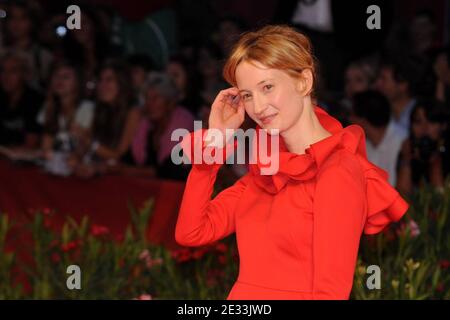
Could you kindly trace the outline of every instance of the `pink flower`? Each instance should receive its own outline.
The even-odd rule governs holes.
[[[163,262],[162,258],[158,258],[154,259],[150,258],[146,260],[146,267],[150,269],[151,268],[156,265],[161,265]]]
[[[150,258],[150,253],[148,249],[143,250],[140,254],[139,257],[140,260],[147,260],[145,259]]]
[[[141,294],[139,297],[134,299],[135,300],[152,300],[152,296],[149,294]]]
[[[410,230],[411,232],[411,236],[414,237],[418,237],[416,236],[420,235],[420,229],[419,227],[415,221],[411,219],[409,223]]]
[[[100,236],[105,235],[110,233],[109,228],[105,227],[107,226],[97,225],[93,224],[91,227],[91,234],[94,236]]]
[[[156,265],[161,265],[163,261],[162,258],[158,258],[154,259],[152,258],[150,253],[148,249],[144,249],[139,256],[139,259],[145,262],[146,267],[150,269],[151,268]]]
[[[413,220],[411,219],[405,223],[402,223],[398,229],[397,231],[397,235],[402,236],[400,235],[405,235],[407,231],[406,231],[408,228],[409,232],[409,236],[413,238],[418,236],[419,234],[420,236],[420,229],[416,222]]]
[[[75,249],[80,245],[81,241],[79,240],[74,240],[69,242],[65,244],[60,245],[63,252],[67,252],[71,251]]]

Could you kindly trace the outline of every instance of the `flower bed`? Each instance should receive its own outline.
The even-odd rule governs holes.
[[[131,209],[132,222],[121,237],[112,236],[107,227],[91,223],[87,217],[78,222],[68,217],[59,231],[51,227],[54,213],[50,210],[42,210],[33,214],[32,219],[21,227],[24,232],[30,232],[31,245],[17,248],[12,252],[6,249],[7,236],[11,231],[11,224],[6,214],[0,214],[0,267],[0,299],[225,299],[237,276],[238,258],[234,237],[201,248],[184,248],[173,251],[149,243],[144,235],[152,210],[153,202],[149,201],[139,210]],[[449,216],[450,187],[441,192],[429,189],[420,190],[410,201],[412,207],[400,223],[392,225],[380,234],[362,238],[351,299],[450,299],[449,252],[450,243]],[[68,265],[78,265],[81,270],[81,290],[69,290],[66,285]],[[366,271],[369,265],[380,266],[381,276],[380,289],[368,289],[366,284],[371,274]],[[22,255],[31,257],[31,261],[23,262]],[[27,286],[17,280],[19,273]]]

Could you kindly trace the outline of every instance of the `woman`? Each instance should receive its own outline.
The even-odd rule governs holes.
[[[448,131],[449,116],[447,111],[443,105],[434,100],[423,100],[418,102],[411,114],[411,125],[409,138],[403,142],[400,154],[399,163],[397,189],[404,194],[410,194],[413,190],[427,183],[436,188],[443,188],[445,178],[448,174],[449,170]]]
[[[350,64],[345,71],[344,84],[344,97],[340,100],[339,107],[334,113],[335,116],[343,122],[349,122],[349,118],[351,117],[352,109],[354,101],[353,100],[354,95],[361,92],[369,90],[372,88],[375,78],[375,72],[376,74],[374,63],[367,59],[362,59],[351,63]]]
[[[92,128],[90,148],[89,152],[83,156],[83,163],[77,162],[75,163],[77,175],[89,177],[97,173],[103,173],[111,170],[115,170],[115,166],[119,163],[121,159],[128,151],[130,147],[140,119],[140,113],[138,108],[132,106],[132,91],[128,67],[118,61],[109,61],[102,67],[96,93],[96,98],[94,118]]]
[[[28,75],[29,83],[32,88],[40,91],[46,87],[49,71],[53,58],[52,54],[48,50],[41,46],[37,40],[37,34],[40,29],[39,8],[34,2],[22,1],[11,1],[7,9],[8,13],[5,20],[6,24],[5,31],[5,47],[23,52],[27,59],[31,69]]]
[[[436,78],[435,99],[445,104],[448,109],[450,109],[450,47],[445,48],[441,48],[436,52],[433,62],[433,67]]]
[[[30,70],[27,58],[21,52],[13,51],[7,51],[5,54],[0,56],[0,145],[7,146],[16,150],[31,151],[39,147],[41,129],[36,119],[43,100],[40,94],[29,86],[26,80]]]
[[[54,151],[72,152],[75,148],[76,141],[87,135],[92,123],[94,111],[94,105],[91,101],[82,99],[82,77],[75,65],[65,62],[59,62],[53,68],[50,78],[50,83],[46,100],[43,108],[38,116],[38,122],[43,126],[42,149],[49,159]]]
[[[234,87],[221,92],[213,103],[209,121],[209,129],[237,129],[244,119],[245,111],[257,124],[258,132],[273,134],[272,129],[279,129],[280,152],[273,151],[279,162],[279,170],[272,175],[262,175],[263,162],[250,163],[250,172],[211,200],[214,183],[220,164],[194,163],[188,178],[175,232],[176,240],[183,246],[197,246],[207,244],[236,232],[240,258],[240,270],[238,279],[227,299],[348,299],[351,291],[361,232],[372,234],[379,232],[390,222],[399,220],[409,206],[387,182],[387,174],[366,160],[364,135],[361,127],[354,125],[342,129],[341,123],[312,103],[315,69],[309,40],[303,35],[286,26],[267,26],[258,31],[244,34],[234,48],[224,68],[224,77]],[[230,104],[231,97],[238,95],[240,100]]]
[[[203,101],[199,94],[200,80],[198,82],[199,76],[193,67],[182,56],[176,57],[176,56],[171,58],[167,66],[166,71],[170,76],[174,82],[179,92],[179,104],[186,108],[195,116],[197,116],[202,105],[203,105]]]
[[[143,91],[146,98],[143,113],[143,117],[140,122],[129,153],[123,158],[129,164],[137,167],[132,168],[126,168],[124,172],[142,175],[153,175],[159,178],[179,180],[185,180],[189,172],[189,167],[175,165],[171,160],[171,150],[177,143],[171,139],[172,132],[177,129],[183,128],[189,131],[193,130],[194,119],[190,112],[183,107],[177,104],[179,97],[179,93],[175,84],[167,74],[153,72],[149,75],[144,85]]]
[[[76,61],[82,68],[84,76],[85,84],[83,87],[84,93],[87,97],[93,97],[95,94],[95,79],[96,73],[101,66],[103,61],[106,57],[111,48],[107,40],[101,30],[101,26],[95,13],[91,10],[87,8],[83,8],[82,21],[82,28],[69,30],[66,36],[63,37],[60,50],[61,50],[60,54],[72,61]]]

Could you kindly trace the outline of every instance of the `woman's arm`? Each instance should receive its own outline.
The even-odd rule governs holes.
[[[175,234],[176,241],[181,245],[190,246],[200,246],[220,239],[235,231],[235,218],[234,214],[240,198],[246,187],[250,176],[248,174],[239,180],[232,186],[224,190],[211,201],[211,197],[218,170],[220,169],[220,164],[213,164],[209,165],[205,163],[195,164],[197,144],[203,156],[205,148],[204,138],[209,137],[212,130],[207,131],[200,131],[200,141],[196,141],[196,133],[192,133],[183,139],[183,142],[189,142],[188,146],[184,145],[183,150],[184,154],[191,159],[192,168],[188,177],[178,218]],[[239,92],[237,88],[232,88],[220,91],[212,105],[209,120],[209,128],[225,133],[225,129],[238,129],[244,121],[245,109],[243,102],[235,99]],[[226,154],[234,148],[233,142],[226,141],[226,134],[221,141],[210,140],[207,143],[212,150]],[[212,147],[217,143],[225,148]]]
[[[47,155],[51,153],[53,149],[53,145],[54,141],[53,136],[49,134],[44,134],[42,138],[41,148],[44,153],[44,155]]]
[[[363,173],[358,164],[344,159],[339,160],[338,164],[325,169],[318,178],[314,201],[313,254],[313,299],[348,299],[351,291],[359,244],[364,224],[365,204],[365,186]]]
[[[234,214],[240,198],[246,187],[250,176],[248,174],[240,179],[232,186],[224,190],[211,200],[215,181],[219,170],[221,166],[217,164],[193,164],[187,180],[182,202],[179,213],[175,234],[176,241],[181,245],[188,246],[201,246],[215,241],[225,237],[235,231],[235,218]],[[184,154],[190,154],[188,151]]]
[[[129,111],[126,122],[118,147],[114,149],[101,145],[100,144],[96,150],[96,154],[100,157],[106,160],[111,159],[118,160],[122,155],[126,153],[130,146],[134,137],[138,124],[140,120],[141,116],[140,109],[134,108]]]

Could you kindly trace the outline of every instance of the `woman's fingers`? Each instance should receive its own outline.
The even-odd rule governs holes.
[[[231,104],[233,100],[234,99],[238,96],[239,90],[239,89],[235,87],[233,87],[223,90],[221,90],[217,96],[213,104],[214,105],[219,101],[223,103],[221,106],[222,106],[227,103]],[[219,106],[220,108],[220,105],[218,105]]]
[[[220,91],[215,100],[211,108],[209,119],[209,128],[231,128],[235,129],[239,127],[242,123],[245,117],[245,110],[244,105],[239,95],[239,89],[235,87]]]

